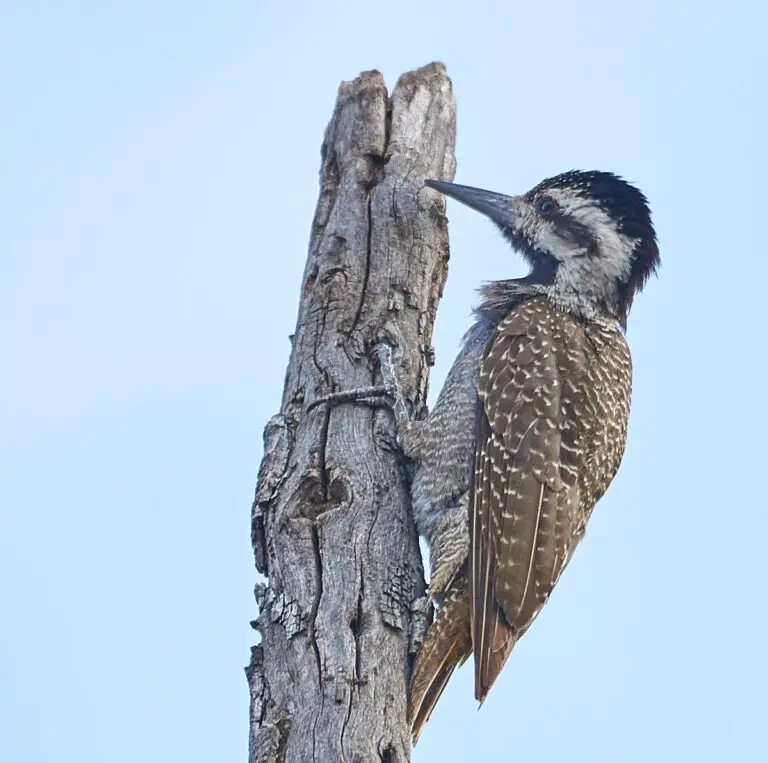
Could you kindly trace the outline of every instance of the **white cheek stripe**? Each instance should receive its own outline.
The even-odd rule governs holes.
[[[523,225],[538,248],[551,254],[559,263],[555,284],[556,290],[587,296],[610,305],[618,301],[617,283],[626,281],[631,271],[632,262],[638,241],[619,232],[615,223],[605,211],[590,200],[561,189],[552,189],[549,193],[559,204],[563,212],[589,229],[598,243],[599,255],[590,257],[578,256],[584,254],[583,248],[560,237],[551,223],[542,219],[530,209],[523,216]]]

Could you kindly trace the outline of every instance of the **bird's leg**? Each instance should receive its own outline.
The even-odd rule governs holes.
[[[466,492],[461,498],[459,504],[445,511],[439,518],[429,539],[431,576],[427,594],[430,600],[434,600],[439,604],[443,595],[467,558],[469,553],[468,509],[467,504],[468,496]]]

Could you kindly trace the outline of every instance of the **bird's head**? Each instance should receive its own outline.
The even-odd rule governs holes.
[[[595,171],[570,171],[543,181],[522,196],[511,196],[446,182],[427,180],[427,185],[483,213],[498,225],[511,244],[525,256],[533,267],[527,281],[554,287],[557,292],[573,296],[574,300],[593,305],[625,323],[633,298],[661,262],[647,199],[638,189],[614,174]]]

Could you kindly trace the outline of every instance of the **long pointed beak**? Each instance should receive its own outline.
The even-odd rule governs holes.
[[[516,198],[482,189],[441,181],[427,179],[424,184],[456,200],[485,215],[495,222],[503,227],[514,227],[519,218],[516,206]]]

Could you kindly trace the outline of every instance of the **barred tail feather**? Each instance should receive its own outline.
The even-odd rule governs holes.
[[[469,598],[466,577],[460,574],[453,582],[443,600],[437,618],[428,631],[415,660],[411,681],[408,708],[408,716],[412,732],[413,744],[417,742],[423,726],[429,718],[454,670],[463,664],[472,652],[470,629]]]

